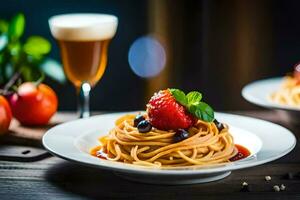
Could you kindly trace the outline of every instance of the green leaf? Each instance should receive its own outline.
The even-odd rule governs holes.
[[[26,83],[26,81],[34,82],[38,80],[41,76],[41,74],[42,72],[37,68],[30,65],[22,65],[20,69],[20,71],[22,75],[23,79]]]
[[[22,66],[20,71],[21,71],[22,76],[24,79],[24,81],[30,81],[30,82],[34,81],[34,78],[32,70],[32,69],[34,69],[29,66],[25,65],[23,66]]]
[[[22,35],[24,31],[25,25],[25,18],[23,14],[22,13],[18,13],[20,14],[15,15],[12,19],[8,27],[8,35],[11,40],[18,40]]]
[[[187,106],[188,101],[187,100],[186,96],[184,92],[178,89],[169,89],[169,90],[174,98],[175,98],[177,102],[184,106]]]
[[[4,20],[1,20],[0,18],[0,33],[6,33],[8,30],[8,22]]]
[[[187,97],[188,104],[191,104],[196,102],[200,102],[202,98],[202,94],[201,93],[196,91],[191,91],[193,92],[189,92],[186,97]]]
[[[23,48],[24,50],[27,54],[35,56],[42,55],[49,53],[51,49],[51,44],[45,38],[38,36],[30,36],[25,43]]]
[[[63,69],[62,68],[61,64],[56,61],[52,59],[49,58],[45,60],[40,66],[41,71],[43,72],[49,77],[61,83],[64,83],[66,80]]]
[[[28,63],[33,66],[35,67],[40,65],[43,61],[44,57],[43,55],[31,55],[27,54],[26,58],[27,62]]]
[[[203,102],[196,102],[198,103],[193,103],[189,108],[189,112],[191,113],[198,118],[203,120],[204,121],[210,122],[214,120],[214,112],[212,108],[207,104]]]
[[[10,42],[8,45],[8,49],[7,47],[8,51],[7,52],[9,56],[9,58],[10,59],[7,61],[11,63],[13,68],[18,67],[17,65],[23,64],[24,62],[22,58],[22,50],[21,43],[18,41],[14,42]]]
[[[8,43],[8,39],[6,34],[2,34],[0,37],[0,51],[1,51],[6,47]]]
[[[5,69],[8,64],[9,64],[9,60],[8,60],[9,58],[6,52],[7,51],[2,51],[0,54],[0,76],[1,82],[0,80],[1,84],[2,84],[6,82],[8,77],[6,75]]]
[[[0,68],[5,60],[4,56],[5,58],[5,56],[3,52],[1,52],[0,55]]]
[[[20,54],[21,48],[21,44],[18,40],[17,42],[13,42],[13,43],[11,42],[8,46],[8,50],[9,48],[10,55],[16,55]]]
[[[11,64],[9,63],[7,63],[4,67],[4,75],[7,77],[12,77],[13,75],[13,68]]]

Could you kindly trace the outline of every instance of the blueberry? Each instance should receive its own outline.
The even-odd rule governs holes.
[[[139,132],[142,133],[146,133],[150,131],[151,131],[152,127],[152,125],[146,120],[142,120],[144,121],[140,121],[137,126]]]
[[[223,124],[219,122],[215,119],[213,120],[215,121],[213,121],[217,128],[218,128],[219,132],[223,130],[225,128]]]
[[[139,114],[138,116],[137,114],[134,120],[134,127],[138,127],[137,126],[139,123],[140,122],[146,119],[145,118],[143,115]]]
[[[187,138],[188,138],[189,134],[186,130],[182,129],[178,129],[175,134],[174,137],[174,142],[179,142]]]

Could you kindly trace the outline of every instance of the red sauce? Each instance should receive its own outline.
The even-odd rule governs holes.
[[[230,161],[236,161],[247,157],[251,154],[249,150],[245,147],[241,145],[235,144],[236,148],[237,148],[238,152],[235,156],[230,159]]]

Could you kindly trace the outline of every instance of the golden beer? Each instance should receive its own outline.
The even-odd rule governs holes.
[[[58,40],[58,44],[59,43],[64,70],[69,80],[78,88],[81,86],[82,82],[87,82],[93,86],[95,85],[102,76],[105,70],[107,63],[107,52],[110,39],[105,40],[93,41],[66,41]]]

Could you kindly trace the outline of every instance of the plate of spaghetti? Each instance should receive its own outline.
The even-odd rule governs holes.
[[[211,106],[204,102],[201,93],[193,91],[186,94],[182,91],[177,89],[166,89],[155,93],[146,106],[146,110],[123,113],[111,113],[73,121],[59,125],[47,131],[43,138],[43,146],[53,154],[62,158],[95,167],[112,170],[117,175],[130,180],[141,182],[160,184],[187,184],[200,183],[218,180],[226,177],[234,170],[256,166],[280,158],[292,150],[297,142],[294,135],[288,130],[278,125],[265,121],[248,117],[214,112]]]
[[[271,109],[275,109],[279,111],[288,117],[290,121],[295,123],[299,123],[300,111],[300,63],[295,65],[293,73],[282,77],[273,78],[262,80],[256,81],[245,86],[242,91],[242,96],[248,101],[254,104]]]

